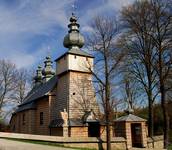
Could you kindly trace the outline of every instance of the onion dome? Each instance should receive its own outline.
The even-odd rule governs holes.
[[[37,85],[41,83],[42,83],[42,67],[40,66],[39,65],[36,71],[36,76],[34,77],[35,85]]]
[[[79,29],[80,25],[77,22],[77,17],[72,14],[72,17],[70,19],[70,24],[68,26],[69,30],[67,35],[64,38],[63,44],[64,46],[65,47],[70,49],[75,48],[75,49],[82,48],[84,44],[84,37],[80,34]]]
[[[42,73],[44,77],[45,81],[47,81],[52,77],[55,75],[55,71],[53,70],[52,65],[51,57],[49,56],[47,56],[45,61],[44,62],[45,66],[43,70],[42,69]]]

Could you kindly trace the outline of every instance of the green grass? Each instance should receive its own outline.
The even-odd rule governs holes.
[[[168,148],[168,150],[172,150],[172,146],[171,144]]]
[[[71,147],[65,146],[62,144],[61,144],[54,142],[48,142],[44,141],[32,140],[21,139],[7,138],[1,138],[4,139],[16,141],[28,143],[37,144],[45,145],[52,146],[61,147],[74,149],[79,150],[97,150],[95,149],[83,148]]]

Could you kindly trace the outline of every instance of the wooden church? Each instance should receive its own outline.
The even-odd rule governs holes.
[[[81,50],[84,44],[84,37],[80,34],[79,30],[79,26],[81,26],[77,23],[77,19],[73,14],[70,19],[70,23],[68,26],[69,30],[67,35],[64,38],[64,46],[69,50],[58,58],[56,60],[56,71],[53,71],[52,66],[52,62],[50,57],[46,57],[45,63],[45,67],[42,69],[39,65],[38,67],[36,75],[34,79],[35,80],[35,84],[32,90],[28,94],[25,98],[23,103],[19,105],[15,112],[12,115],[10,123],[12,132],[20,133],[35,134],[47,135],[70,136],[99,136],[100,132],[100,126],[99,121],[97,117],[99,110],[95,97],[95,93],[93,87],[91,70],[93,66],[93,56]]]
[[[38,67],[35,78],[34,77],[35,85],[25,98],[23,103],[19,105],[15,112],[12,115],[10,123],[11,131],[17,133],[60,136],[67,137],[95,137],[106,138],[106,133],[105,124],[98,119],[99,113],[99,108],[96,102],[95,93],[93,86],[92,79],[93,61],[94,57],[91,55],[81,50],[84,44],[84,38],[79,31],[79,25],[76,18],[73,14],[70,21],[68,34],[64,38],[64,46],[69,50],[58,58],[56,60],[56,71],[53,71],[51,58],[48,56],[44,62],[45,65],[43,69],[39,65]],[[139,147],[147,147],[147,137],[146,120],[128,113],[128,116],[123,116],[112,122],[111,127],[111,137],[121,137],[125,138],[127,147],[129,149],[134,146]]]

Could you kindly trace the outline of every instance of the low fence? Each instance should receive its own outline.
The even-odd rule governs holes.
[[[92,137],[86,137],[82,138],[78,137],[66,137],[52,136],[36,135],[26,134],[22,134],[10,133],[0,132],[0,138],[7,138],[18,139],[33,140],[38,141],[53,142],[58,143],[58,144],[70,147],[90,148],[100,149],[99,150],[105,149],[106,145],[106,143],[105,139],[103,139]],[[116,137],[111,139],[111,143],[112,149],[121,150],[125,150],[126,148],[126,142],[125,138],[121,137]]]

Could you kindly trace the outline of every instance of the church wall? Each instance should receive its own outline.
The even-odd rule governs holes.
[[[13,117],[11,121],[11,131],[18,133],[21,133],[34,134],[35,122],[35,110],[27,110],[25,111],[19,112],[14,116]]]
[[[54,113],[55,113],[54,115],[58,117],[56,118],[61,118],[61,116],[60,112],[64,111],[65,108],[67,110],[68,108],[67,107],[68,103],[67,105],[69,94],[69,73],[66,74],[62,75],[64,76],[59,76],[58,80],[57,89],[57,100],[55,105],[56,109]]]
[[[20,112],[16,113],[13,117],[11,121],[11,131],[18,133],[35,134],[45,135],[49,135],[50,134],[49,127],[50,119],[50,115],[49,102],[47,97],[42,99],[38,101],[37,102],[37,106],[36,110],[34,109],[27,110]],[[41,126],[40,121],[40,113],[43,112],[43,123]]]
[[[35,123],[36,119],[35,114],[36,110],[28,110],[28,133],[31,134],[35,134],[36,130],[35,129]]]
[[[79,71],[90,72],[89,70],[90,66],[92,69],[93,63],[93,58],[86,57],[75,55],[69,54],[68,57],[69,57],[69,61],[70,63],[68,64],[69,68],[67,69],[72,70]]]
[[[16,120],[15,124],[16,128],[15,126],[16,130],[15,132],[20,133],[20,121],[21,123],[20,119],[21,121],[20,116],[18,112],[16,115]]]
[[[49,127],[50,120],[49,117],[49,102],[47,97],[42,99],[38,101],[37,102],[37,108],[35,118],[36,116],[36,123],[35,127],[36,131],[35,134],[45,135],[49,135],[50,134]],[[40,124],[40,113],[43,112],[43,124]]]
[[[57,61],[56,66],[56,71],[57,75],[67,70],[68,66],[68,55],[65,56],[61,58],[61,59]]]
[[[15,114],[13,114],[11,119],[10,122],[10,129],[11,131],[16,133],[18,129],[17,120],[17,115]]]
[[[28,126],[29,120],[28,122],[29,117],[28,119],[29,115],[28,117],[29,113],[28,115],[28,110],[24,111],[23,111],[19,113],[18,114],[18,118],[19,128],[20,126],[19,131],[21,133],[28,133]],[[23,119],[23,115],[25,115],[25,124],[23,120]]]
[[[87,109],[87,111],[91,109],[96,113],[98,113],[98,105],[96,102],[95,95],[92,83],[92,75],[88,73],[72,72],[70,72],[70,76],[69,93],[70,94],[69,96],[70,100],[68,101],[70,102],[69,107],[69,118],[81,118],[83,115],[85,110]]]
[[[57,101],[57,87],[56,87],[50,92],[49,97],[49,107],[50,109],[49,110],[50,120],[56,119],[57,117],[57,110],[58,112],[57,107],[57,103],[56,105]]]

